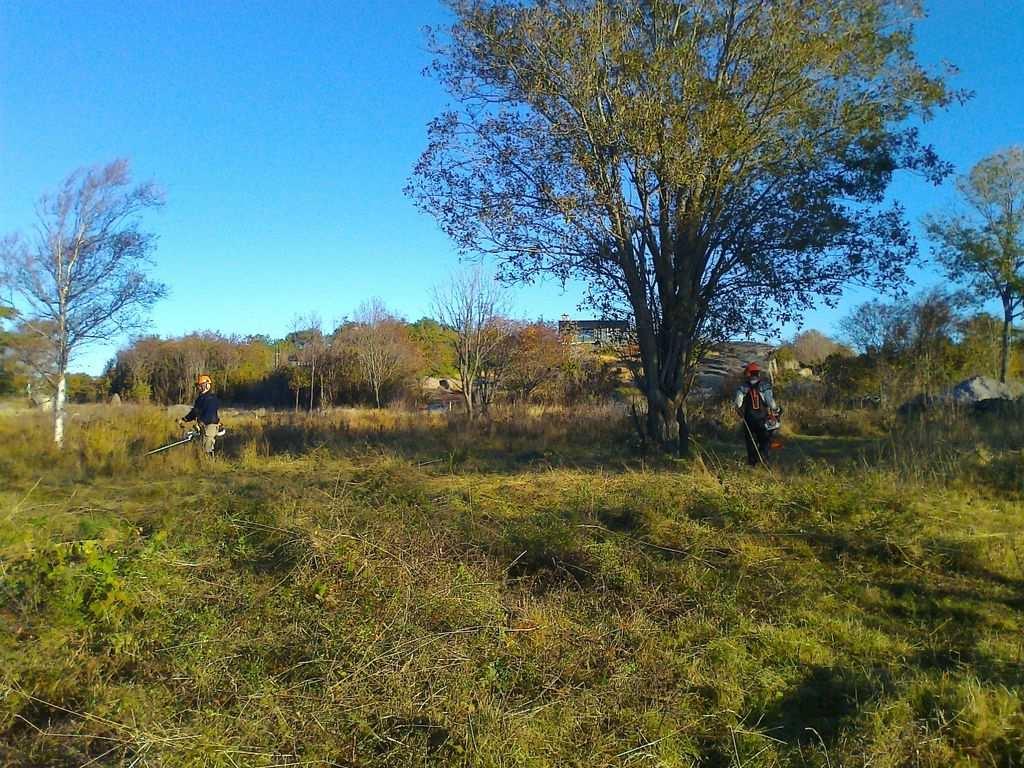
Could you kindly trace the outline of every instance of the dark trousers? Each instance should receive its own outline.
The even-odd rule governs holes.
[[[759,462],[768,462],[771,440],[770,432],[766,428],[764,420],[750,419],[744,419],[745,426],[742,428],[747,450],[748,463],[752,466],[756,466]]]

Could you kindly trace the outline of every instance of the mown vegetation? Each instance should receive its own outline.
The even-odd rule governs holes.
[[[630,424],[616,411],[506,413],[478,423],[390,411],[232,417],[222,457],[208,466],[186,448],[144,459],[140,453],[171,436],[167,414],[155,408],[80,409],[61,452],[49,447],[41,415],[0,419],[0,675],[0,762],[11,765],[283,766],[287,765],[658,766],[1018,766],[1024,762],[1024,522],[1024,440],[1015,417],[978,422],[964,415],[894,425],[888,437],[790,438],[773,472],[740,468],[736,435],[708,418],[699,437],[703,458],[689,463],[635,453]]]

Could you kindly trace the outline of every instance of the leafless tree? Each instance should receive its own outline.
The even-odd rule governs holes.
[[[479,412],[487,413],[501,390],[507,389],[513,376],[516,360],[518,334],[523,325],[504,317],[496,317],[488,330],[494,341],[494,347],[484,359],[477,378],[474,394],[474,404]]]
[[[305,317],[297,317],[293,322],[293,331],[289,336],[296,348],[296,354],[298,365],[308,369],[310,389],[308,407],[309,414],[313,411],[316,387],[319,375],[322,403],[323,399],[324,374],[323,365],[328,347],[328,340],[324,337],[321,318],[315,313]]]
[[[409,378],[422,363],[421,356],[412,341],[404,324],[388,310],[380,299],[375,298],[362,304],[357,310],[351,324],[344,328],[341,337],[341,344],[349,353],[358,373],[358,378],[372,393],[376,407],[380,408],[382,404],[382,394]]]
[[[438,321],[455,332],[454,345],[466,411],[471,419],[477,414],[475,390],[480,377],[513,330],[512,326],[504,320],[508,303],[507,293],[501,285],[487,276],[478,266],[456,275],[446,284],[436,288],[434,294],[434,308]]]
[[[121,158],[105,166],[81,169],[71,174],[56,193],[43,196],[37,204],[35,230],[32,236],[11,235],[0,243],[0,262],[24,320],[24,327],[43,341],[49,350],[47,367],[43,373],[54,390],[54,442],[63,445],[67,371],[75,352],[89,343],[107,341],[118,334],[142,328],[146,310],[165,293],[165,286],[148,278],[145,272],[155,246],[155,235],[139,230],[141,213],[162,205],[162,195],[152,182],[131,187],[128,161]]]

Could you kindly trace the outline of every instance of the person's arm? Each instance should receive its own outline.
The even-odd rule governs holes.
[[[743,401],[745,394],[743,387],[738,387],[735,393],[734,398],[734,405],[737,410],[742,410]]]
[[[773,390],[768,386],[763,393],[766,404],[769,410],[775,411],[779,410],[776,402],[774,396]]]
[[[183,417],[178,421],[181,423],[185,423],[193,421],[197,418],[196,412],[196,408],[194,405],[189,412]]]

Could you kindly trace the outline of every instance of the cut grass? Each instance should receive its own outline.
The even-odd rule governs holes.
[[[161,414],[144,411],[113,421],[100,414],[72,432],[64,456],[44,449],[43,425],[0,421],[8,483],[0,492],[0,758],[17,765],[247,766],[332,765],[602,766],[1021,765],[1023,759],[1024,534],[1016,492],[996,477],[968,474],[945,483],[922,483],[895,464],[823,463],[808,440],[805,458],[787,460],[776,475],[738,468],[733,454],[693,465],[631,455],[623,424],[557,415],[554,427],[526,420],[477,431],[442,421],[380,414],[236,425],[224,459],[204,466],[188,451],[144,463],[129,451],[163,438]],[[992,452],[989,462],[1012,461],[1012,453]]]

